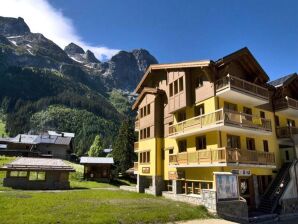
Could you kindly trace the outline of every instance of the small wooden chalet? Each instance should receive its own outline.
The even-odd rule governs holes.
[[[17,189],[45,190],[68,189],[70,188],[69,177],[69,172],[76,172],[72,167],[66,164],[60,159],[33,158],[28,157],[24,158],[19,158],[12,162],[1,167],[0,171],[6,171],[6,176],[3,181],[3,185],[6,187],[11,187]]]
[[[84,179],[94,180],[109,181],[111,178],[111,169],[114,162],[113,158],[109,157],[81,157],[80,159],[80,163],[85,166],[84,167]]]

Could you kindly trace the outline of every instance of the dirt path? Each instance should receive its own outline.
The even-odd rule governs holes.
[[[235,222],[233,222],[221,219],[205,219],[203,220],[197,220],[181,221],[175,222],[175,224],[235,224]]]

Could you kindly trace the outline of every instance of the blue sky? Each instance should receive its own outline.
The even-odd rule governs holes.
[[[298,71],[298,1],[254,0],[210,0],[206,1],[196,0],[149,0],[90,0],[86,1],[78,0],[3,0],[0,10],[0,15],[9,16],[22,16],[34,32],[39,32],[43,33],[62,47],[71,41],[77,42],[86,49],[91,48],[99,58],[111,57],[117,50],[121,49],[129,51],[136,48],[145,48],[162,63],[208,59],[216,60],[228,54],[245,46],[249,48],[269,76],[273,79],[283,75]]]

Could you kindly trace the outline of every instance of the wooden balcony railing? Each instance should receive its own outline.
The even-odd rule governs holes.
[[[134,162],[134,171],[138,171],[138,162]]]
[[[289,108],[296,109],[298,110],[298,101],[289,97],[286,96],[286,97],[274,100],[275,105],[275,109],[278,110],[280,110]]]
[[[256,151],[250,150],[238,149],[222,148],[218,148],[220,149],[201,150],[193,152],[186,152],[175,154],[169,156],[169,163],[173,165],[190,165],[203,164],[224,163],[243,163],[248,164],[271,165],[275,165],[275,158],[274,153]]]
[[[276,134],[278,138],[289,138],[293,135],[298,135],[298,127],[277,127],[276,130]]]
[[[227,75],[227,76],[221,79],[217,80],[215,84],[216,90],[218,92],[227,88],[233,88],[245,93],[259,97],[264,99],[269,100],[269,90],[263,87],[247,81],[233,76]]]
[[[137,151],[139,148],[139,142],[134,142],[134,151]]]
[[[207,128],[219,124],[234,126],[242,128],[247,128],[251,129],[258,130],[272,131],[271,120],[269,119],[265,119],[255,115],[251,115],[239,112],[231,111],[227,111],[223,109],[219,109],[214,112],[206,114],[191,118],[173,125],[169,126],[169,136],[173,135],[178,134],[191,129],[198,129]]]

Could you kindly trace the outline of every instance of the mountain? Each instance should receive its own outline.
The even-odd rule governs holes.
[[[6,117],[6,128],[10,135],[28,132],[40,132],[49,129],[64,131],[75,132],[77,136],[75,142],[76,153],[81,155],[87,151],[96,134],[102,135],[105,147],[111,145],[117,133],[121,120],[128,116],[133,117],[134,115],[130,110],[131,102],[128,98],[149,65],[159,63],[147,50],[139,49],[129,52],[121,51],[109,60],[103,62],[97,59],[91,50],[86,50],[74,43],[71,43],[63,49],[40,33],[33,33],[22,18],[14,18],[0,17],[0,113]]]

